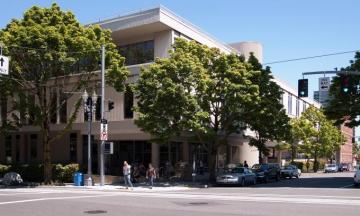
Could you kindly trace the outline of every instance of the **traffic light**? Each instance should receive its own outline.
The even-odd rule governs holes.
[[[350,76],[345,75],[341,75],[341,93],[348,94],[350,91]]]
[[[110,100],[108,102],[108,111],[112,111],[110,110],[114,109],[114,101]]]
[[[298,97],[308,97],[308,79],[301,79],[299,80],[298,81]]]

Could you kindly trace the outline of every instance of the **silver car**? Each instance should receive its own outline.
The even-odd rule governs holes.
[[[227,169],[222,173],[218,174],[216,179],[216,183],[220,185],[221,183],[222,185],[229,184],[234,184],[244,186],[248,184],[256,184],[256,175],[249,169],[245,167],[235,167],[237,168]]]
[[[300,170],[294,165],[287,165],[289,166],[282,167],[281,170],[281,176],[284,178],[289,177],[291,179],[293,177],[299,178],[301,174],[302,173],[298,171]]]

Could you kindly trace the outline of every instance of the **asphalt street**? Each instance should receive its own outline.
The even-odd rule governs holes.
[[[0,216],[18,216],[22,215],[43,216],[102,215],[106,216],[115,215],[124,215],[128,216],[137,215],[171,216],[198,215],[218,216],[223,215],[253,215],[259,216],[266,215],[287,216],[306,215],[323,216],[339,215],[356,216],[360,215],[360,189],[352,186],[353,173],[337,173],[333,174],[305,174],[299,179],[286,179],[279,182],[274,182],[248,187],[213,187],[200,189],[196,188],[155,188],[151,190],[147,188],[135,188],[132,192],[119,187],[114,187],[110,189],[92,188],[92,189],[68,187],[49,187],[0,189]]]

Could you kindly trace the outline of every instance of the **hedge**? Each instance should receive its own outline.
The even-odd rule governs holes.
[[[0,176],[4,176],[5,173],[10,172],[14,172],[19,173],[24,181],[29,182],[43,182],[44,178],[43,165],[41,164],[16,164],[12,165],[0,165]],[[69,164],[65,165],[59,164],[53,164],[52,172],[53,174],[53,180],[56,182],[64,183],[65,182],[73,182],[73,174],[79,170],[79,164]]]

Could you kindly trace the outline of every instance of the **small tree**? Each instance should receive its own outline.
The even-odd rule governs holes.
[[[24,17],[19,20],[12,20],[0,33],[0,38],[5,44],[4,54],[11,57],[10,72],[9,77],[1,77],[0,82],[8,84],[0,86],[2,92],[5,87],[8,93],[1,98],[6,101],[13,97],[12,106],[19,114],[12,119],[17,123],[22,123],[25,118],[40,128],[43,147],[45,183],[50,183],[52,179],[51,164],[51,143],[63,135],[65,131],[69,129],[74,121],[81,103],[80,97],[64,127],[55,137],[50,134],[50,123],[51,116],[64,106],[72,94],[67,94],[60,97],[58,105],[53,105],[51,89],[58,89],[62,91],[74,92],[79,91],[88,86],[91,79],[97,74],[93,71],[98,70],[98,63],[100,59],[100,46],[105,44],[107,51],[106,59],[107,65],[107,80],[118,90],[122,90],[128,72],[124,69],[124,59],[117,53],[116,46],[112,41],[110,31],[102,29],[98,26],[83,27],[71,12],[63,12],[58,5],[54,4],[49,8],[42,8],[34,6],[24,13]]]
[[[316,172],[318,169],[318,158],[323,157],[332,158],[336,150],[338,150],[345,140],[341,133],[325,116],[321,110],[311,106],[304,112],[301,117],[297,119],[293,119],[291,122],[292,126],[292,136],[297,140],[301,141],[300,150],[306,154],[307,158],[314,158],[314,171]]]
[[[252,103],[258,103],[258,87],[250,79],[259,72],[253,70],[248,63],[241,62],[237,56],[233,54],[227,55],[214,48],[210,48],[192,41],[188,42],[179,38],[175,43],[168,59],[157,59],[153,65],[142,71],[139,81],[134,87],[138,101],[136,109],[139,115],[136,124],[145,131],[157,138],[167,139],[185,132],[189,132],[205,145],[208,152],[210,179],[214,181],[215,173],[215,160],[219,146],[226,144],[229,135],[238,131],[241,127],[244,117],[244,111],[250,108]]]

